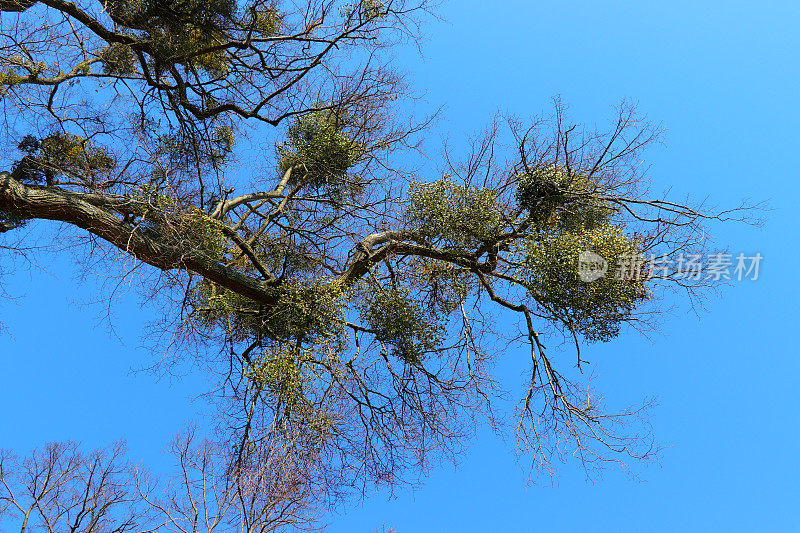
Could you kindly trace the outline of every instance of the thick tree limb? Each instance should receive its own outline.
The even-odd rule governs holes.
[[[413,238],[417,232],[409,231],[386,231],[381,233],[371,234],[356,245],[354,255],[345,271],[338,278],[337,283],[344,286],[349,285],[361,278],[369,270],[370,266],[383,258],[389,251],[389,247],[384,247],[374,253],[372,252],[372,248],[378,245],[393,241],[399,241]]]
[[[228,212],[240,205],[248,202],[272,198],[278,198],[282,196],[287,183],[291,177],[292,171],[294,167],[290,167],[286,171],[277,188],[272,191],[260,192],[242,195],[232,199],[221,201],[219,203],[209,217],[216,219],[221,219]]]
[[[462,253],[450,250],[444,250],[427,245],[413,243],[419,239],[419,232],[411,230],[403,230],[401,231],[387,231],[370,235],[356,245],[354,254],[348,266],[338,279],[338,283],[342,285],[349,285],[364,276],[372,265],[384,259],[390,254],[423,257],[446,261],[477,273],[482,272],[489,273],[495,267],[488,262],[484,263],[478,261],[472,256],[466,256]],[[374,246],[384,245],[377,249],[373,251]]]
[[[61,221],[79,227],[104,240],[139,260],[162,270],[182,269],[194,272],[236,293],[268,305],[274,304],[274,297],[263,283],[225,266],[196,250],[188,250],[158,241],[155,237],[147,235],[94,204],[100,203],[96,195],[88,195],[85,200],[81,194],[48,187],[27,186],[14,179],[8,172],[0,172],[0,209],[25,218]]]

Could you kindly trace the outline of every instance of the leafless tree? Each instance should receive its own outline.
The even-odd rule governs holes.
[[[146,476],[138,476],[141,493],[148,506],[154,509],[163,525],[163,531],[186,533],[202,533],[237,531],[252,533],[279,531],[315,530],[324,508],[320,505],[325,494],[319,494],[308,471],[309,463],[297,455],[301,452],[285,441],[279,445],[275,442],[252,448],[241,457],[242,449],[229,450],[207,439],[197,443],[193,429],[174,439],[170,450],[177,463],[177,473],[166,484],[159,497],[153,497],[154,491]]]
[[[142,507],[137,493],[130,483],[128,467],[123,458],[124,446],[118,443],[106,451],[96,451],[88,455],[82,454],[75,443],[52,443],[23,460],[5,451],[0,459],[0,523],[6,531],[32,532],[43,531],[50,533],[70,532],[81,533],[121,533],[130,532],[143,533],[156,530],[140,526],[147,521],[147,510]]]
[[[0,465],[0,522],[4,531],[71,533],[201,533],[222,532],[262,533],[274,531],[316,530],[323,512],[324,495],[317,492],[322,485],[312,485],[313,477],[308,471],[310,463],[300,456],[303,452],[282,439],[282,443],[253,447],[243,460],[240,450],[233,450],[207,439],[198,442],[194,429],[189,430],[175,438],[169,450],[176,466],[173,475],[158,479],[128,462],[123,445],[118,443],[108,449],[82,454],[75,443],[51,443],[23,459],[4,451]]]

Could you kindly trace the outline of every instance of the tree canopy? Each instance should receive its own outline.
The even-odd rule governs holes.
[[[4,154],[0,176],[0,230],[5,251],[25,248],[26,226],[37,221],[61,222],[79,238],[68,242],[86,266],[124,279],[133,269],[150,281],[143,289],[163,303],[165,349],[178,358],[200,353],[217,372],[224,464],[201,470],[244,496],[274,498],[268,504],[331,501],[355,488],[401,483],[406,474],[458,452],[481,421],[516,434],[520,451],[546,470],[553,459],[574,456],[590,467],[652,456],[654,445],[641,421],[642,408],[608,413],[581,373],[586,345],[614,340],[626,326],[645,329],[660,310],[664,291],[675,289],[690,300],[709,283],[658,275],[636,260],[627,275],[613,276],[616,265],[647,256],[669,257],[703,245],[704,222],[738,217],[650,195],[641,151],[659,139],[660,129],[623,101],[606,131],[573,125],[557,99],[550,114],[532,121],[498,117],[470,142],[468,155],[457,160],[445,152],[436,166],[404,164],[415,157],[431,117],[410,118],[407,103],[414,94],[391,64],[397,45],[420,38],[419,25],[431,7],[427,0],[283,1],[179,0],[3,0],[0,89],[7,126],[3,141],[17,149]],[[520,392],[516,416],[495,410],[504,388],[493,375],[493,362],[509,354],[505,345],[523,346],[530,358],[530,387]],[[607,260],[611,273],[589,283],[579,276],[579,256],[588,250]],[[233,506],[253,532],[285,526],[246,506]],[[566,340],[576,356],[567,363],[545,347]],[[264,470],[286,483],[264,493]]]

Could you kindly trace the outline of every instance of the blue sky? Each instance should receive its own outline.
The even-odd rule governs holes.
[[[629,331],[612,344],[592,346],[586,353],[599,377],[596,385],[613,405],[627,405],[653,395],[659,401],[651,419],[657,439],[666,444],[660,465],[640,466],[640,481],[614,470],[589,483],[577,464],[561,465],[558,478],[526,487],[527,473],[513,460],[513,445],[482,431],[458,464],[433,469],[421,487],[394,495],[377,494],[332,516],[330,532],[372,532],[385,521],[400,533],[518,531],[800,531],[800,482],[797,378],[800,374],[795,334],[798,326],[797,256],[800,246],[795,204],[800,196],[797,162],[800,116],[800,33],[796,30],[800,7],[791,2],[545,2],[452,0],[441,8],[445,22],[430,24],[422,58],[408,51],[397,66],[408,72],[412,85],[427,94],[420,110],[445,105],[444,115],[430,137],[449,136],[454,142],[486,125],[496,110],[530,116],[547,110],[553,95],[561,95],[575,121],[601,124],[623,97],[638,101],[642,112],[667,126],[666,143],[647,152],[655,193],[670,187],[676,197],[708,198],[719,207],[734,206],[745,197],[770,203],[762,229],[734,223],[713,227],[714,247],[764,256],[760,280],[738,282],[711,299],[699,317],[685,304],[665,319],[651,340]],[[133,458],[157,466],[165,462],[160,452],[174,431],[191,417],[202,416],[203,403],[188,401],[204,390],[202,375],[191,374],[177,381],[134,371],[155,357],[141,347],[141,334],[152,310],[141,311],[134,291],[121,291],[114,301],[113,332],[102,318],[104,306],[88,305],[101,280],[78,281],[72,258],[43,257],[41,270],[11,273],[4,283],[19,300],[0,303],[0,319],[8,329],[0,338],[0,447],[26,450],[48,440],[73,438],[91,447],[126,437]],[[510,383],[519,381],[521,352],[508,351],[501,367]]]

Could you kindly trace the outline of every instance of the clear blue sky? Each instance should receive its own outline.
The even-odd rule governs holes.
[[[641,481],[613,471],[589,484],[577,464],[562,465],[558,480],[526,488],[527,475],[513,460],[511,444],[482,432],[457,467],[434,468],[423,485],[390,498],[380,493],[331,517],[331,532],[372,532],[385,521],[400,533],[516,531],[800,531],[800,442],[798,385],[798,237],[796,204],[800,196],[797,155],[800,151],[800,31],[800,8],[794,2],[557,2],[452,0],[441,8],[446,22],[429,25],[424,59],[404,53],[401,64],[415,88],[426,91],[426,106],[447,105],[435,135],[448,134],[454,141],[483,127],[497,109],[526,116],[546,110],[553,95],[561,94],[575,121],[602,122],[624,96],[639,102],[642,111],[668,128],[665,145],[648,152],[655,192],[671,187],[676,197],[710,198],[719,206],[733,206],[745,197],[768,201],[772,210],[763,229],[734,224],[715,227],[714,237],[722,249],[764,256],[760,280],[732,285],[698,317],[685,305],[663,321],[658,335],[649,340],[629,331],[611,345],[593,346],[586,355],[600,375],[598,385],[612,404],[625,405],[651,395],[659,399],[652,420],[657,439],[667,444],[660,465],[641,468]],[[190,375],[182,380],[158,380],[146,373],[129,373],[154,358],[140,347],[141,332],[152,311],[140,312],[136,295],[122,290],[113,305],[115,331],[105,325],[102,306],[83,305],[99,284],[94,278],[79,283],[70,259],[43,259],[43,270],[12,274],[4,282],[20,300],[0,303],[0,319],[9,329],[0,339],[0,448],[28,449],[47,440],[73,438],[90,447],[126,437],[133,457],[158,467],[162,447],[184,420],[202,414],[202,403],[187,401],[204,390],[202,376]],[[522,353],[509,352],[508,379],[517,382]]]

